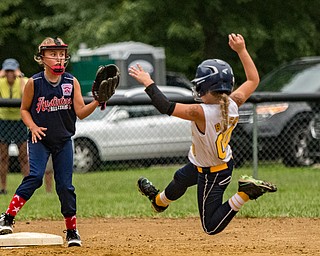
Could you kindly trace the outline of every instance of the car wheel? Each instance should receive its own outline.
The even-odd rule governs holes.
[[[290,167],[299,166],[309,166],[313,164],[314,160],[310,157],[308,147],[308,138],[309,134],[308,125],[297,125],[299,126],[294,126],[295,129],[291,132],[290,131],[289,135],[286,140],[287,140],[286,149],[286,153],[283,157],[283,162],[286,166]]]
[[[100,161],[97,148],[96,147],[93,142],[85,139],[76,139],[74,142],[74,172],[81,173],[85,173],[89,171],[92,171],[98,168],[100,164]]]

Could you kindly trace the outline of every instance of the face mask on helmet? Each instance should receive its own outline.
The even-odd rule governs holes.
[[[40,45],[39,47],[39,51],[35,57],[35,60],[39,62],[41,60],[42,63],[47,67],[48,67],[50,72],[55,75],[62,75],[65,71],[65,69],[67,65],[70,58],[70,55],[68,55],[68,46],[67,44],[63,44],[56,38],[54,38],[54,43],[50,44]],[[63,64],[50,66],[46,64],[44,60],[43,61],[44,55],[44,51],[47,50],[65,50],[65,59],[63,60]],[[47,57],[45,58],[49,58],[51,57]]]
[[[217,59],[210,59],[202,62],[197,68],[195,79],[192,80],[193,85],[193,94],[196,101],[200,101],[202,96],[209,92],[218,92],[230,94],[232,90],[234,83],[234,77],[232,69],[229,64],[221,60]]]

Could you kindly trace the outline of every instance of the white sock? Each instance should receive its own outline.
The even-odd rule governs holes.
[[[235,211],[239,211],[242,206],[243,206],[246,201],[237,193],[231,197],[228,202],[229,202],[230,207]]]

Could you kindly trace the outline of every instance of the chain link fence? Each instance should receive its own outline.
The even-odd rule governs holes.
[[[298,103],[288,102],[286,103],[266,103],[258,105],[252,105],[252,113],[250,110],[250,116],[240,118],[238,126],[235,130],[231,142],[234,152],[234,156],[237,167],[240,167],[247,163],[254,164],[255,157],[261,165],[263,162],[276,163],[281,163],[285,166],[289,167],[304,166],[309,166],[319,161],[320,151],[319,142],[319,112],[311,108],[306,103]],[[242,112],[240,108],[240,117]],[[263,112],[268,111],[268,113]]]
[[[178,118],[160,114],[150,103],[147,98],[129,99],[116,99],[111,99],[105,112],[98,109],[90,116],[83,120],[78,120],[76,126],[76,134],[73,138],[74,144],[74,171],[84,173],[90,171],[117,169],[127,169],[141,167],[148,167],[152,165],[181,165],[187,162],[187,156],[191,141],[191,133],[190,122]],[[231,142],[236,168],[252,166],[256,169],[258,165],[264,164],[291,167],[298,166],[310,166],[320,161],[320,110],[317,103],[320,99],[320,95],[301,95],[265,94],[252,96],[239,110],[240,117],[238,125],[233,132]],[[10,172],[16,172],[20,171],[17,148],[13,141],[9,148],[10,162]],[[13,106],[18,107],[21,102],[1,99],[0,107]],[[182,102],[193,103],[192,97],[176,98],[171,99]],[[85,98],[86,102],[92,99]]]

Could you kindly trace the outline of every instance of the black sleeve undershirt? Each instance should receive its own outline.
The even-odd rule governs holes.
[[[157,108],[160,113],[170,115],[168,116],[172,115],[173,112],[175,108],[176,103],[174,102],[170,102],[167,97],[163,94],[157,86],[154,83],[146,87],[145,91],[151,99],[152,100],[152,104]]]

